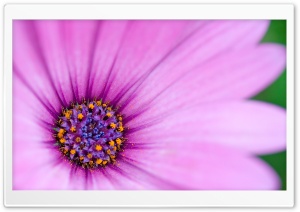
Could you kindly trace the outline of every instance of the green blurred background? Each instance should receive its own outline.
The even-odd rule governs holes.
[[[277,80],[267,88],[251,99],[253,99],[267,102],[278,105],[283,108],[286,108],[286,70],[284,70]],[[261,42],[264,43],[277,43],[281,44],[286,45],[286,20],[272,20],[268,30]],[[285,151],[274,154],[268,155],[261,155],[260,157],[272,166],[276,171],[280,177],[282,182],[281,190],[286,190],[286,151]]]

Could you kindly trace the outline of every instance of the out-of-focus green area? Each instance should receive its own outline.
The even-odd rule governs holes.
[[[251,99],[253,99],[268,102],[286,108],[286,71],[285,69],[276,81],[275,81],[267,88]],[[281,44],[286,45],[286,20],[272,20],[269,28],[266,34],[262,40],[262,43],[277,43]],[[286,151],[285,151],[274,154],[268,155],[259,156],[264,160],[272,166],[276,171],[280,177],[282,182],[282,188],[280,189],[286,190]]]

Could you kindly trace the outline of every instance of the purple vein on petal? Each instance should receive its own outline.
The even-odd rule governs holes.
[[[78,168],[77,166],[71,166],[69,174],[69,180],[70,184],[74,179],[74,175],[76,178],[77,174]]]
[[[51,74],[44,55],[41,44],[40,41],[41,43],[39,36],[37,35],[37,31],[36,27],[35,22],[32,22],[31,27],[32,28],[31,31],[32,32],[30,38],[32,39],[31,42],[34,46],[37,52],[37,54],[40,58],[40,60],[42,63],[44,67],[44,69],[43,69],[48,78],[53,90],[55,93],[57,98],[61,104],[61,105],[66,106],[67,106],[67,102],[66,101],[63,93],[61,88],[60,86],[60,91],[62,96],[58,93],[57,88],[54,83],[54,81]]]
[[[191,72],[185,72],[181,75],[179,76],[168,85],[167,85],[152,98],[147,101],[140,106],[141,109],[139,109],[135,112],[129,115],[131,116],[126,117],[126,122],[133,120],[149,110],[150,108],[151,110],[151,105],[155,104],[155,100],[160,97],[160,96],[166,92],[168,92],[169,89],[177,83],[182,80],[189,75],[193,73]],[[201,65],[203,65],[212,60],[218,56],[222,54],[227,51],[229,50],[227,49],[225,49],[213,55],[201,63]],[[134,96],[129,100],[131,101],[136,97]],[[163,115],[166,116],[166,115],[167,114]]]
[[[84,183],[84,189],[87,190],[88,190],[88,187],[91,173],[90,172],[88,169],[85,169],[84,172],[84,180],[85,178]]]
[[[130,23],[126,25],[127,30],[124,30],[124,32],[121,39],[120,45],[118,46],[118,50],[116,55],[114,57],[113,61],[109,70],[109,72],[106,78],[104,86],[102,89],[101,94],[98,96],[101,97],[104,99],[106,98],[108,91],[113,82],[113,79],[110,79],[116,63],[118,58],[119,54],[121,48],[124,43],[123,40],[126,36],[126,34],[129,30],[128,29],[130,25],[131,27],[131,21]]]
[[[99,96],[98,95],[98,99],[99,97],[103,99],[105,102],[106,97],[108,92],[107,89],[109,82],[110,77],[112,73],[113,68],[115,65],[117,57],[115,57],[110,68],[109,72],[104,84],[104,87],[103,87],[101,92]]]
[[[76,101],[79,101],[78,89],[77,92],[78,93],[75,93],[75,89],[73,83],[77,83],[75,82],[77,81],[73,82],[73,81],[71,73],[71,70],[69,60],[66,59],[66,64],[68,71],[68,80],[69,80],[72,93],[72,99]],[[61,35],[64,41],[65,40],[66,40],[66,28],[62,25],[64,24],[60,25],[61,29],[61,31],[64,33],[61,33]],[[67,58],[67,53],[68,55],[67,50],[66,44],[65,42],[62,44],[64,44],[63,48],[62,48],[64,52],[65,57],[63,58]]]
[[[129,88],[130,89],[123,90],[120,92],[124,91],[126,93],[128,92],[133,88],[129,95],[122,105],[121,108],[125,108],[134,98],[131,98],[131,97],[142,85],[145,80],[152,74],[156,71],[159,66],[160,65],[169,57],[174,53],[176,49],[177,49],[182,45],[183,45],[186,40],[187,40],[196,33],[199,29],[203,27],[204,26],[201,26],[197,28],[188,35],[172,49],[160,60],[149,70],[143,75],[139,78],[133,83],[131,85]],[[213,35],[208,38],[205,42],[212,40],[214,38],[215,34],[220,35],[218,34],[223,33],[229,30],[229,28],[224,28],[217,32]],[[115,101],[120,101],[121,99],[124,95],[124,93],[121,94],[119,95],[120,94],[116,95],[120,97]],[[215,56],[214,54],[213,56],[209,58],[211,58]],[[206,26],[205,24],[204,27]],[[133,87],[136,86],[135,88]]]
[[[97,24],[95,32],[93,36],[93,37],[92,41],[90,45],[89,60],[89,64],[87,68],[86,72],[88,75],[86,84],[86,88],[85,95],[87,98],[91,98],[90,93],[89,95],[90,89],[90,81],[94,78],[91,78],[91,72],[94,61],[95,49],[97,45],[98,37],[101,30],[101,23],[103,22],[98,21]]]
[[[150,143],[149,142],[145,143],[146,142],[141,143],[129,142],[125,142],[124,145],[124,149],[133,149],[131,150],[136,149],[140,150],[143,149],[152,149],[156,146],[154,145],[158,145],[154,142]]]
[[[133,181],[131,182],[136,182],[137,178],[134,178],[134,175],[129,174],[117,166],[112,166],[111,165],[110,170],[114,171],[123,177],[128,178],[126,179]]]
[[[119,159],[123,161],[122,162],[128,166],[129,166],[135,170],[139,171],[139,172],[144,174],[144,175],[149,177],[153,182],[151,184],[153,183],[157,185],[160,185],[160,189],[162,190],[166,190],[170,189],[175,190],[175,189],[180,190],[185,189],[180,186],[176,184],[169,182],[161,178],[157,175],[155,175],[151,173],[147,170],[137,165],[140,163],[136,160],[134,160],[125,156],[120,156],[121,158]],[[141,163],[140,165],[142,165]]]
[[[107,169],[102,169],[101,171],[104,177],[105,176],[107,180],[108,178],[108,181],[112,184],[115,189],[118,189],[116,188],[121,187],[121,185],[118,180],[113,177],[108,171]]]
[[[55,150],[57,150],[57,148],[54,144],[52,139],[48,140],[44,140],[40,142],[44,143],[47,147],[47,148]]]
[[[21,74],[19,70],[16,66],[17,65],[13,65],[14,73],[21,81],[34,95],[44,107],[54,119],[55,118],[57,117],[57,112],[49,101],[45,98],[42,99],[34,89],[24,78]]]
[[[148,77],[155,72],[161,63],[165,60],[178,48],[182,45],[183,45],[184,41],[178,45],[173,49],[160,61],[146,73],[138,79],[137,79],[135,83],[134,82],[130,88],[131,88],[136,84],[137,86],[132,90],[130,95],[127,98],[121,108],[124,109],[133,99],[134,101],[134,97],[132,98],[131,98],[132,96],[139,88]],[[188,40],[188,38],[184,39],[187,40]],[[189,37],[192,36],[191,34]],[[195,33],[197,32],[192,32]],[[140,84],[137,84],[138,83]]]
[[[130,135],[128,134],[132,134],[141,130],[146,129],[158,123],[159,123],[159,120],[160,122],[162,118],[158,117],[151,117],[153,118],[145,123],[143,123],[138,126],[131,128],[128,129],[126,133],[126,134]],[[165,115],[164,118],[166,117]]]
[[[186,72],[184,73],[168,85],[165,86],[163,90],[159,91],[155,96],[143,104],[145,106],[140,106],[141,110],[137,110],[137,112],[131,114],[130,117],[127,118],[127,121],[133,120],[134,119],[141,115],[149,109],[151,108],[151,104],[153,104],[155,100],[156,99],[164,93],[168,91],[168,89],[175,85],[175,84],[181,80],[185,77],[188,77],[186,76],[193,73],[191,72]],[[218,52],[215,54],[211,56],[202,62],[197,65],[202,65],[212,60],[218,56],[222,54],[232,47],[229,46],[228,48]],[[130,102],[136,98],[136,97],[132,95],[132,99],[130,95],[128,98],[122,106],[121,109],[124,109]],[[133,91],[133,94],[141,85],[140,83]],[[210,37],[207,41],[211,40],[212,38]]]
[[[72,164],[69,174],[69,180],[72,185],[74,185],[78,186],[78,184],[80,184],[79,186],[80,188],[82,184],[83,185],[83,189],[86,190],[88,190],[89,189],[90,181],[92,181],[92,174],[89,169],[84,169],[84,170],[77,166],[73,165]],[[75,184],[74,184],[75,180],[76,182]],[[69,164],[64,164],[67,165]],[[80,190],[82,190],[81,188]]]
[[[133,95],[135,92],[139,87],[150,75],[153,71],[155,71],[158,66],[162,63],[177,49],[187,40],[194,35],[197,31],[205,26],[206,25],[200,25],[200,26],[191,31],[190,33],[183,38],[172,48],[156,63],[147,71],[133,82],[128,82],[127,85],[125,85],[123,89],[121,89],[119,93],[118,93],[113,101],[116,103],[118,103],[126,93],[130,91],[135,85],[137,85],[136,89],[132,92],[128,98],[129,99],[131,95]],[[127,101],[125,101],[125,105],[127,105]]]
[[[45,130],[49,130],[50,129],[54,126],[53,123],[50,123],[36,116],[38,123],[39,121],[39,126],[42,126]]]

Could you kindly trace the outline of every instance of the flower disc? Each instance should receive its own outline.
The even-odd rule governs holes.
[[[124,128],[121,115],[117,114],[117,110],[100,100],[95,101],[83,101],[83,103],[72,103],[69,108],[64,108],[61,113],[56,122],[56,126],[54,129],[54,136],[56,139],[56,144],[64,157],[68,159],[71,163],[83,168],[95,169],[103,167],[109,164],[113,164],[115,163],[118,152],[122,151],[124,140]]]

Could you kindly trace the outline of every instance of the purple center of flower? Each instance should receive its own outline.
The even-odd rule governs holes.
[[[54,129],[54,136],[56,139],[56,145],[63,156],[68,159],[71,163],[83,168],[94,169],[100,168],[110,164],[115,164],[118,152],[122,151],[123,144],[125,140],[124,135],[124,128],[121,115],[117,113],[117,109],[110,106],[106,103],[104,103],[100,100],[88,101],[84,100],[81,104],[77,103],[73,103],[67,108],[63,109],[56,122],[56,126]]]

